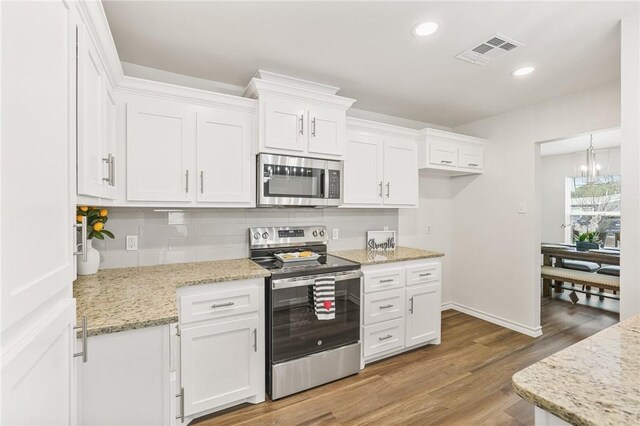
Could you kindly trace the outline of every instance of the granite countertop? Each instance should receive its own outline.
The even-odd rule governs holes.
[[[77,306],[78,324],[83,316],[87,316],[88,326],[88,335],[91,336],[172,323],[177,321],[176,289],[180,287],[200,284],[222,282],[265,277],[270,275],[268,271],[249,259],[237,259],[215,261],[103,270],[92,276],[79,276],[72,287]]]
[[[332,252],[330,254],[341,258],[359,263],[362,265],[367,265],[380,264],[403,261],[431,258],[444,257],[443,253],[432,251],[398,246],[395,251],[382,254],[370,252],[366,249],[347,250]]]
[[[542,409],[572,424],[579,425],[640,425],[640,314],[616,324],[513,375],[513,386],[519,395]]]

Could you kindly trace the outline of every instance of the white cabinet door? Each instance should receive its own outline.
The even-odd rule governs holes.
[[[0,161],[0,180],[2,184],[2,213],[0,220],[2,235],[2,255],[0,259],[0,307],[1,401],[0,424],[74,424],[73,399],[75,388],[72,378],[73,354],[72,328],[75,318],[75,305],[72,298],[72,282],[75,271],[73,255],[75,234],[75,141],[75,26],[72,22],[74,3],[62,1],[42,2],[0,2],[0,37],[2,89],[0,93],[2,141]],[[38,241],[38,249],[47,255],[34,257],[33,241]],[[47,226],[36,226],[44,221]]]
[[[104,187],[103,194],[103,198],[108,198],[113,199],[116,195],[116,179],[115,181],[116,166],[116,103],[114,95],[105,79],[105,83],[103,105],[103,125],[102,132],[103,136],[102,141],[103,141],[102,148],[104,158],[101,163],[103,171],[102,173],[104,177],[103,182]]]
[[[251,143],[253,115],[248,113],[219,109],[197,114],[197,130],[196,143],[198,184],[197,201],[249,206],[254,202],[251,189],[253,180],[255,165],[251,155]]]
[[[384,203],[391,205],[418,205],[418,179],[417,156],[417,148],[414,140],[391,139],[386,139],[384,145]]]
[[[341,157],[344,155],[346,126],[346,112],[329,108],[313,107],[308,114],[309,119],[308,152],[313,157],[315,153],[323,156],[332,156]]]
[[[429,285],[407,288],[406,293],[407,297],[406,326],[406,335],[405,346],[408,347],[414,346],[440,337],[441,307],[440,284]]]
[[[285,151],[295,155],[297,151],[299,156],[307,151],[307,138],[308,128],[307,117],[304,105],[294,102],[290,102],[274,99],[267,99],[263,104],[265,109],[264,116],[264,147],[269,151],[278,153],[286,153]]]
[[[458,147],[456,143],[448,142],[431,142],[429,145],[430,163],[434,165],[452,167],[456,167],[458,164]]]
[[[344,203],[348,205],[361,205],[378,206],[382,204],[383,186],[383,143],[382,138],[356,131],[349,131],[346,146],[346,153],[344,165]]]
[[[258,357],[258,337],[259,319],[257,315],[252,317],[181,329],[181,380],[184,391],[184,413],[186,417],[258,394],[259,383],[258,378],[260,365],[265,360]]]
[[[459,148],[459,159],[458,163],[459,167],[474,169],[483,169],[483,147],[460,145]]]
[[[194,146],[193,119],[188,106],[182,103],[139,98],[126,103],[127,113],[127,199],[131,201],[190,201],[195,191]]]
[[[77,89],[78,138],[77,151],[78,175],[77,184],[79,194],[98,197],[103,197],[105,193],[105,170],[103,158],[107,155],[104,151],[104,118],[103,109],[105,105],[105,77],[103,68],[93,41],[84,26],[80,24],[78,28]]]

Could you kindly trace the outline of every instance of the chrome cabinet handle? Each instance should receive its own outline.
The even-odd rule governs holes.
[[[414,312],[414,297],[412,297],[408,300],[410,300],[410,308],[409,310],[412,315]]]
[[[314,117],[312,121],[312,136],[315,137],[316,137],[316,118]]]
[[[185,173],[185,192],[188,193],[189,191],[189,170],[186,170]]]
[[[379,341],[382,341],[387,340],[393,337],[393,336],[389,334],[390,335],[387,335],[383,337],[379,337]]]
[[[421,277],[431,276],[433,274],[429,273],[425,273],[423,274],[419,274],[420,278]]]
[[[390,182],[387,182],[386,186],[387,190],[386,193],[386,197],[389,198],[390,196]]]
[[[235,304],[235,302],[225,302],[227,303],[217,304],[213,304],[212,303],[211,308],[215,309],[216,308],[222,307],[231,306]]]
[[[477,163],[468,163],[469,166],[477,167],[480,165]]]
[[[381,180],[379,183],[379,197],[383,198],[383,183]]]
[[[108,169],[108,177],[102,179],[107,182],[109,186],[115,186],[115,158],[110,152],[107,157],[108,158],[103,158],[103,162],[107,163]]]
[[[445,160],[441,160],[441,163],[448,164],[452,164],[452,161]]]
[[[181,388],[180,393],[176,394],[175,396],[176,398],[180,398],[180,415],[176,416],[176,419],[180,419],[182,423],[183,421],[184,423],[184,388]]]
[[[87,325],[87,317],[83,315],[82,320],[82,325],[73,327],[74,331],[75,330],[81,329],[82,341],[82,351],[77,353],[73,354],[74,358],[82,356],[83,363],[86,363],[88,359],[88,348]]]
[[[76,243],[76,251],[73,252],[74,255],[82,255],[82,261],[85,262],[87,261],[87,217],[82,215],[81,224],[74,224],[74,228],[79,228],[81,232],[81,243],[79,244]],[[78,247],[82,248],[78,251]]]
[[[387,309],[392,307],[395,305],[389,304],[387,305],[383,305],[379,306],[379,309]]]
[[[203,193],[204,191],[204,171],[201,171],[200,174],[200,192]]]
[[[254,352],[257,352],[257,329],[254,329],[253,331],[253,335],[254,341],[253,346]]]
[[[300,134],[303,135],[304,135],[304,114],[301,114],[299,119],[300,125]]]
[[[389,283],[394,281],[394,279],[387,279],[383,280],[379,280],[379,283]]]

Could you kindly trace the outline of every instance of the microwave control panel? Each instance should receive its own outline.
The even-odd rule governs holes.
[[[340,170],[329,170],[328,198],[331,199],[341,199],[340,176]]]

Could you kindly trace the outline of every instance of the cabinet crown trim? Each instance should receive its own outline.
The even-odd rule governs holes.
[[[346,111],[357,100],[308,89],[296,87],[272,81],[267,81],[254,77],[248,84],[243,96],[255,99],[265,95],[307,102]]]
[[[444,138],[456,142],[461,142],[473,144],[476,144],[480,146],[486,146],[486,140],[484,139],[472,136],[430,128],[426,128],[419,131],[420,138],[422,139],[426,138],[427,140],[431,137]]]
[[[348,130],[353,130],[387,135],[417,138],[419,134],[418,130],[377,122],[353,117],[347,117],[346,121]]]
[[[268,81],[283,84],[289,86],[312,91],[324,93],[331,95],[336,95],[340,88],[324,84],[301,79],[263,70],[258,70],[255,75],[255,78],[261,79],[263,81]]]

